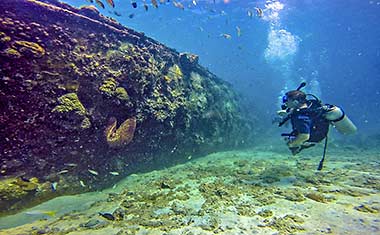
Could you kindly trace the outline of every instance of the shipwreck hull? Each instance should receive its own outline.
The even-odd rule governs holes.
[[[62,194],[75,193],[103,188],[113,184],[122,177],[135,172],[178,163],[201,154],[249,143],[252,124],[245,120],[241,113],[236,95],[229,85],[198,64],[197,56],[190,54],[181,54],[144,35],[127,28],[108,18],[101,16],[94,7],[75,8],[53,1],[17,0],[2,0],[0,4],[0,148],[1,159],[0,210],[3,215]]]

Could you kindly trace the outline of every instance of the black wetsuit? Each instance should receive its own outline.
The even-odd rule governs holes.
[[[313,105],[310,107],[301,109],[293,111],[291,115],[291,122],[293,130],[292,133],[293,136],[297,136],[299,134],[309,134],[310,136],[308,142],[316,143],[322,141],[327,135],[329,128],[330,121],[324,118],[321,110],[317,110]]]
[[[300,134],[309,134],[310,136],[306,142],[311,143],[307,145],[302,145],[298,147],[293,147],[289,148],[293,155],[297,154],[303,149],[311,147],[315,145],[313,143],[317,143],[321,141],[326,138],[329,130],[330,121],[323,117],[324,111],[321,107],[321,105],[312,102],[308,102],[308,107],[306,108],[294,110],[290,115],[290,118],[292,126],[292,131],[290,135],[295,137]]]

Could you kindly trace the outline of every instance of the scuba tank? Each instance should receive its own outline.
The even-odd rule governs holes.
[[[342,109],[337,106],[333,105],[327,105],[323,108],[325,108],[326,112],[324,116],[327,120],[331,121],[332,125],[342,134],[346,134],[346,135],[350,134],[354,134],[357,130],[357,128],[353,123],[347,116]]]

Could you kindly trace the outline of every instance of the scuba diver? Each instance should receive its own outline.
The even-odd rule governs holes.
[[[334,105],[324,104],[314,95],[305,93],[299,89],[307,85],[303,81],[296,90],[288,91],[283,97],[282,102],[283,100],[282,110],[277,112],[282,118],[279,122],[279,128],[290,120],[292,127],[292,132],[281,134],[287,138],[285,138],[288,147],[294,156],[304,149],[315,146],[315,144],[325,140],[325,145],[322,159],[319,165],[318,170],[322,169],[327,147],[327,137],[330,124],[332,124],[341,134],[353,134],[356,132],[357,128],[347,116],[342,109]],[[312,97],[311,99],[307,99],[308,95]]]

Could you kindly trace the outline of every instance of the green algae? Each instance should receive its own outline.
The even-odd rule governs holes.
[[[1,180],[0,183],[0,197],[2,201],[7,201],[11,199],[18,199],[32,191],[36,190],[38,188],[38,184],[30,182],[24,181],[18,178],[11,178],[9,179]]]
[[[133,44],[127,43],[121,43],[119,47],[119,49],[120,51],[128,54],[130,52],[134,52],[135,50],[135,48]]]
[[[76,93],[68,93],[58,98],[59,105],[58,105],[51,111],[54,112],[65,113],[74,112],[79,115],[82,116],[86,115],[86,110],[82,103],[80,101]]]
[[[0,180],[0,208],[5,211],[5,209],[10,209],[13,207],[18,206],[18,204],[22,203],[22,200],[28,197],[33,197],[40,189],[40,185],[38,182],[37,178],[32,178],[28,181],[13,177],[6,179]],[[0,213],[1,214],[4,212]]]
[[[99,88],[100,91],[107,96],[112,97],[116,89],[117,85],[116,80],[113,78],[108,78],[106,79],[105,79]]]
[[[118,84],[114,78],[109,78],[105,79],[99,88],[100,92],[108,97],[115,97],[120,100],[123,101],[129,101],[130,99],[130,98],[126,90],[122,87],[118,87]]]
[[[28,41],[15,41],[14,44],[14,46],[21,54],[26,55],[30,55],[36,58],[40,58],[45,55],[45,50],[42,46],[37,43]]]
[[[168,74],[167,76],[171,79],[168,81],[178,81],[183,77],[183,73],[180,67],[176,64],[175,64],[169,68],[168,70]]]
[[[81,126],[82,129],[87,129],[91,127],[91,122],[89,118],[87,117],[85,117],[82,121],[80,126]]]
[[[130,100],[130,98],[126,90],[122,87],[117,87],[115,90],[114,95],[115,93],[115,95],[119,100],[128,101]]]
[[[13,58],[20,58],[22,56],[21,53],[19,53],[16,49],[10,48],[8,48],[6,49],[1,53],[8,57]]]

